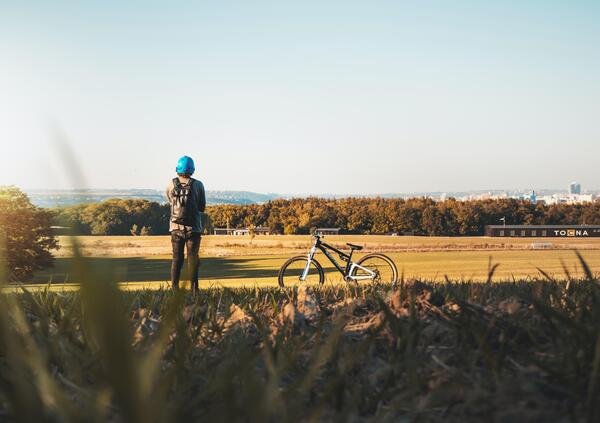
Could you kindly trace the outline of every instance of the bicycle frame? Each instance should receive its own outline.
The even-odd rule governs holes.
[[[324,253],[324,254],[334,266],[342,275],[346,281],[351,280],[357,281],[362,280],[373,279],[376,275],[376,273],[351,261],[353,250],[348,254],[332,246],[321,241],[320,236],[315,236],[316,239],[314,244],[307,256],[307,264],[300,278],[301,281],[305,281],[309,271],[311,262],[314,256],[319,250]],[[346,266],[342,267],[331,254],[329,250],[331,250],[338,254],[342,260],[346,262]],[[368,275],[360,276],[352,276],[352,272],[358,268],[368,273]]]

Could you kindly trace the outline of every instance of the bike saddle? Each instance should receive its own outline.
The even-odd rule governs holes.
[[[355,245],[356,244],[347,243],[346,245],[350,247],[351,249],[356,250],[360,250],[364,247],[363,246]]]

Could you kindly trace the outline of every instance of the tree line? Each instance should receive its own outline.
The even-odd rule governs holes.
[[[219,205],[209,206],[203,215],[204,231],[211,234],[214,227],[225,227],[236,228],[258,226],[266,226],[273,234],[308,234],[320,227],[335,227],[348,234],[387,234],[392,233],[437,236],[482,235],[486,224],[500,224],[500,219],[505,218],[507,224],[600,224],[600,202],[581,205],[546,205],[511,199],[470,201],[465,202],[452,199],[440,201],[424,198],[402,199],[364,198],[328,199],[318,198],[302,198],[304,199],[274,200],[263,204],[243,205]],[[143,200],[122,200],[114,199],[100,203],[79,205],[55,210],[55,225],[70,227],[75,234],[88,235],[154,235],[167,234],[170,212],[169,205]]]
[[[99,203],[84,204],[54,209],[55,216],[54,221],[55,226],[62,228],[67,232],[79,235],[159,235],[168,233],[169,226],[170,210],[168,205],[141,199],[110,199]]]

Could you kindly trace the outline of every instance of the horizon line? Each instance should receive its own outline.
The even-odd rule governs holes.
[[[471,193],[518,192],[553,191],[568,192],[567,188],[547,188],[502,188],[453,190],[411,191],[356,193],[313,192],[287,192],[289,193],[255,191],[247,189],[206,189],[206,192],[245,192],[254,194],[276,196],[283,196],[287,197],[296,196],[342,196],[346,197],[361,196],[375,196],[433,194]],[[80,191],[84,192],[103,191],[153,191],[162,193],[165,189],[151,188],[142,188],[138,187],[132,188],[32,188],[16,187],[24,191],[56,191],[73,192]],[[600,192],[600,189],[584,189],[581,193],[590,192],[588,193]]]

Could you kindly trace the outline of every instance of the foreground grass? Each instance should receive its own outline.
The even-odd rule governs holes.
[[[408,282],[395,286],[330,286],[282,290],[269,288],[205,289],[196,297],[167,290],[122,292],[104,275],[96,274],[87,259],[78,259],[73,271],[83,282],[80,292],[27,292],[0,296],[0,418],[7,420],[50,421],[284,421],[597,421],[600,417],[600,288],[588,266],[582,261],[583,280],[494,283],[436,283]]]

